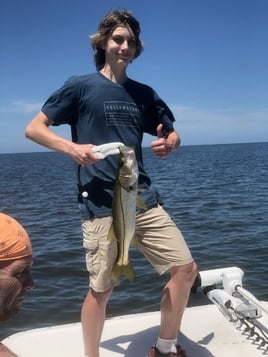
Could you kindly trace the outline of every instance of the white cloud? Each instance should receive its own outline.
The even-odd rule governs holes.
[[[268,109],[259,110],[246,112],[238,108],[218,109],[206,110],[188,106],[173,106],[172,110],[176,118],[175,127],[182,136],[182,142],[187,145],[196,144],[210,144],[240,142],[268,141]]]
[[[268,109],[263,109],[245,112],[239,108],[217,109],[203,109],[192,106],[182,105],[172,105],[171,109],[176,119],[175,128],[179,133],[182,139],[182,145],[217,144],[223,143],[248,142],[268,141]],[[144,143],[145,146],[149,145],[153,139],[145,134]]]
[[[43,104],[42,102],[30,102],[19,100],[21,101],[14,101],[4,106],[1,106],[0,109],[3,112],[15,112],[25,114],[35,113],[39,111],[40,111],[41,108]]]
[[[185,125],[196,125],[200,123],[202,125],[210,123],[211,125],[220,123],[224,124],[227,120],[227,123],[240,123],[251,122],[251,120],[260,120],[266,123],[268,116],[268,109],[259,110],[246,112],[238,108],[216,109],[207,110],[188,106],[173,106],[171,108],[178,122]]]

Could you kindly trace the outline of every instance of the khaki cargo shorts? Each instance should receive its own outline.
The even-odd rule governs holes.
[[[137,214],[136,221],[136,230],[137,246],[155,269],[160,275],[166,272],[172,267],[185,265],[191,263],[193,260],[190,252],[182,234],[165,210],[160,206],[158,206]],[[92,220],[86,220],[82,222],[83,238],[83,245],[86,251],[86,263],[89,274],[91,288],[97,292],[103,292],[119,284],[119,281],[113,281],[111,278],[111,272],[117,257],[117,242],[108,240],[107,236],[112,223],[112,217],[105,217]]]

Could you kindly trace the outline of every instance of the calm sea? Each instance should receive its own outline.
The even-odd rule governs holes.
[[[244,286],[259,298],[268,300],[268,288],[267,284],[268,266],[268,142],[254,144],[239,144],[196,146],[185,146],[165,160],[157,159],[148,148],[144,149],[144,158],[147,169],[163,197],[167,209],[181,229],[201,270],[232,266],[238,266],[245,271]],[[79,213],[76,198],[76,176],[73,162],[61,153],[0,154],[0,210],[13,216],[21,222],[30,234],[34,252],[33,274],[36,288],[27,293],[20,313],[15,319],[1,326],[0,339],[18,331],[25,329],[79,321],[81,304],[87,291],[88,278],[85,266]],[[108,306],[108,316],[130,313],[153,311],[159,308],[159,299],[166,277],[159,277],[137,250],[131,250],[131,257],[137,276],[134,282],[123,281],[119,288],[115,290]],[[189,302],[190,306],[208,302],[204,296],[192,295]]]

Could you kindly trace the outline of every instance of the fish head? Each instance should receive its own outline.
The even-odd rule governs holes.
[[[118,173],[120,185],[125,189],[129,191],[137,188],[138,178],[139,172],[134,149],[126,146],[118,148],[120,152],[119,165],[119,173]]]

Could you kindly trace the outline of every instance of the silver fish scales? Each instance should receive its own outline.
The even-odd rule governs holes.
[[[125,146],[119,148],[120,153],[119,162],[115,185],[112,209],[113,222],[108,235],[108,239],[116,239],[118,242],[118,256],[112,271],[112,279],[118,279],[122,274],[129,280],[133,280],[135,277],[135,273],[131,263],[129,260],[129,249],[135,233],[136,210],[137,202],[138,180],[139,172],[134,150],[131,148]]]

